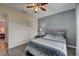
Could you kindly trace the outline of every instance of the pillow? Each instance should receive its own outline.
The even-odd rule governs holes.
[[[54,31],[53,36],[57,36],[64,37],[64,32],[55,32]]]
[[[41,38],[49,40],[62,41],[60,42],[64,41],[64,38],[60,36],[55,36],[51,35],[47,35]]]
[[[45,39],[53,39],[53,35],[47,35],[41,38]]]
[[[63,37],[59,36],[54,36],[54,39],[58,41],[64,41],[65,39]]]

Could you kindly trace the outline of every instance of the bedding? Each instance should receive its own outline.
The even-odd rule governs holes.
[[[51,39],[51,41],[54,36],[52,35],[47,35],[41,38],[46,39]]]
[[[28,51],[34,55],[37,56],[63,56],[67,55],[66,41],[64,40],[61,41],[63,42],[52,40],[40,38],[36,39],[35,39],[29,42],[27,48],[26,49],[26,53]]]
[[[55,36],[51,35],[47,35],[41,38],[45,39],[52,40],[63,42],[63,40],[65,41],[67,40],[63,38],[65,37],[59,36]]]
[[[63,37],[63,38],[67,39],[67,30],[65,29],[46,29],[45,34],[46,35],[50,35]]]
[[[65,56],[65,54],[60,50],[56,49],[52,47],[52,48],[49,46],[42,45],[32,41],[30,42],[29,43],[30,49],[36,49],[35,50],[36,51],[42,55],[47,56]],[[33,54],[35,54],[34,52]],[[32,53],[32,52],[31,51],[31,53]],[[37,54],[36,53],[36,55],[37,55]],[[33,50],[32,50],[32,51],[33,51]]]
[[[64,37],[64,32],[53,32],[54,37],[55,36],[59,36]]]
[[[67,54],[66,42],[67,36],[66,38],[66,33],[67,31],[62,29],[58,30],[60,29],[54,30],[50,29],[46,29],[45,33],[45,37],[44,35],[42,36],[40,36],[40,37],[30,41],[27,46],[26,51],[26,53],[29,52],[33,55],[38,56],[66,56]]]

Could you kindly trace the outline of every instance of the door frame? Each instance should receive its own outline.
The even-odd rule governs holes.
[[[0,11],[0,15],[1,13],[5,20],[5,39],[7,43],[7,52],[6,50],[8,56],[9,54],[9,50],[8,52],[9,48],[9,17],[7,13],[1,12]]]

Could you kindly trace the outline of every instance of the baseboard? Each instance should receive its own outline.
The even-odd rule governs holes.
[[[67,47],[74,48],[76,48],[76,46],[67,45]]]

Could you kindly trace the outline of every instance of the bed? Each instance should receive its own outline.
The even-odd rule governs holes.
[[[66,32],[67,34],[66,30],[48,30],[44,33],[46,34],[42,37],[31,40],[28,44],[26,48],[26,55],[35,56],[67,56],[67,51],[66,42],[67,38],[66,37]]]

